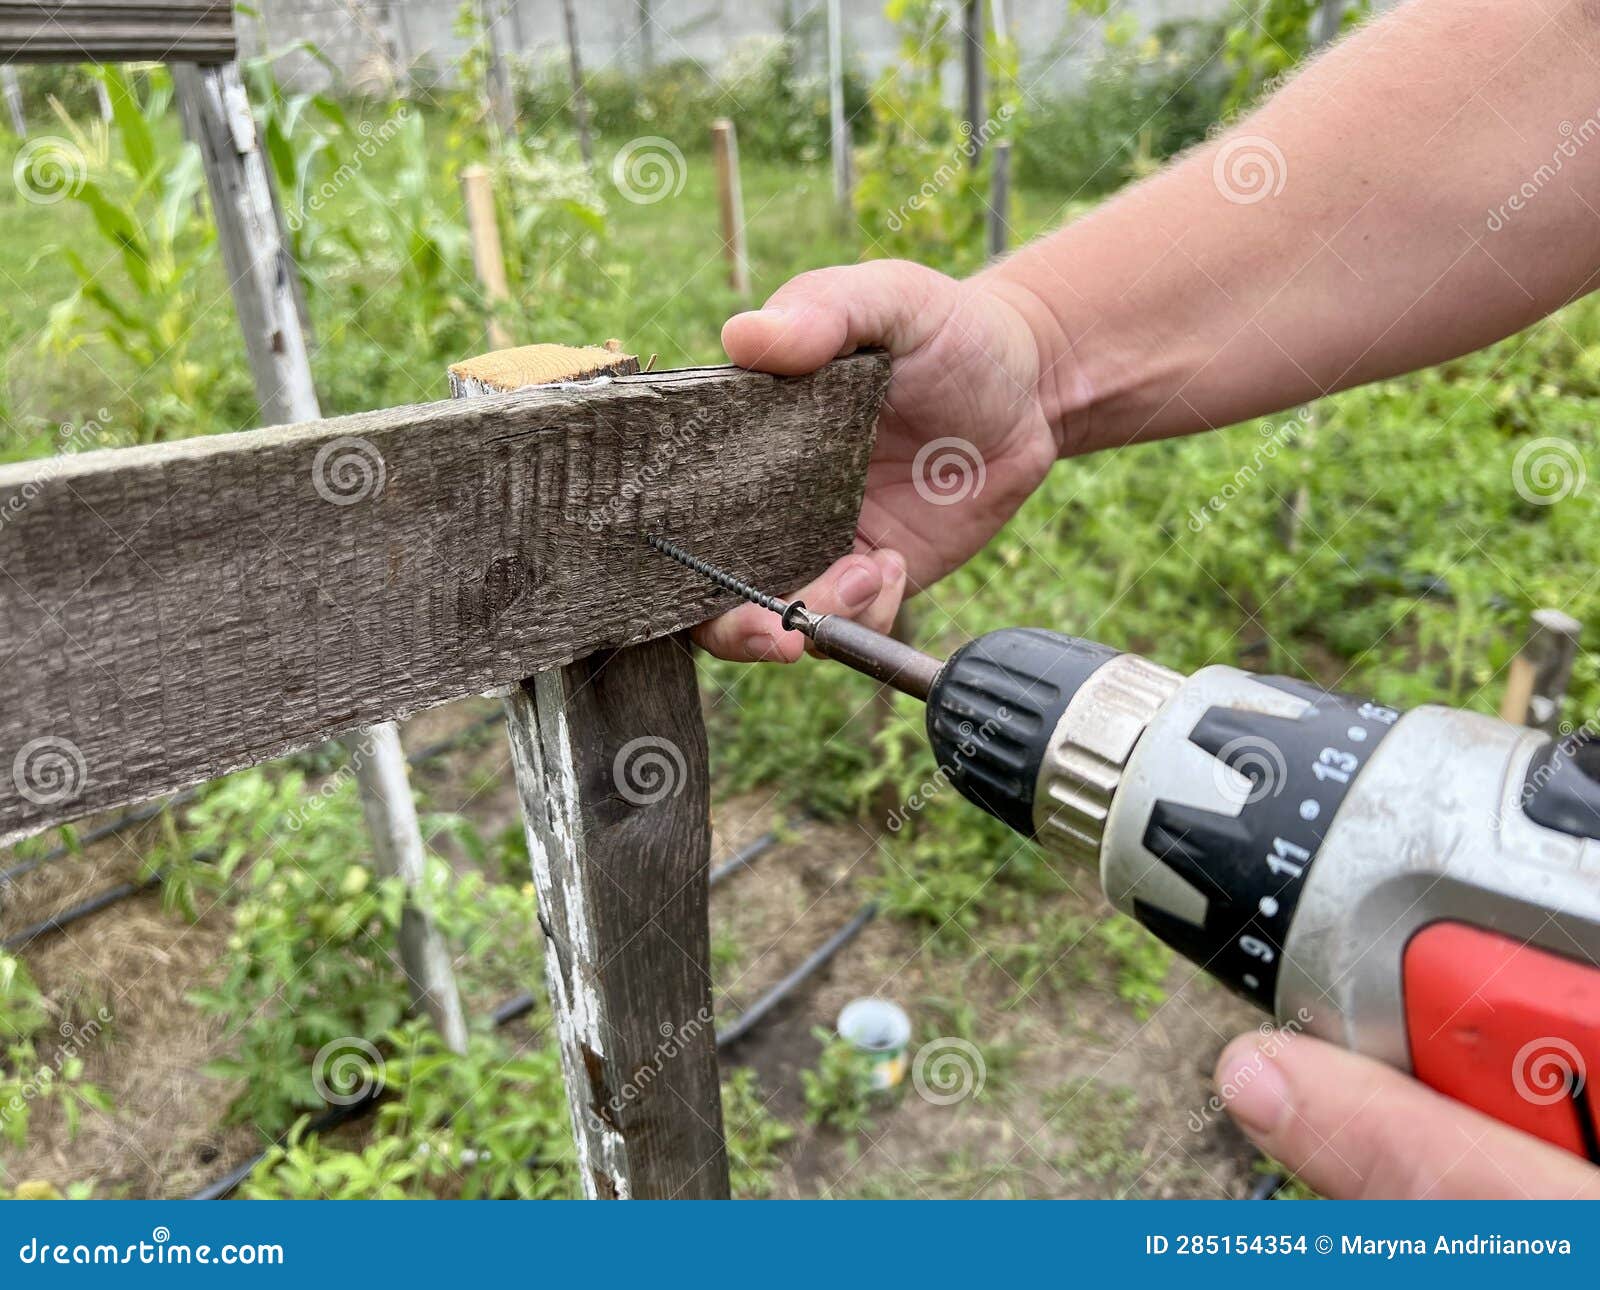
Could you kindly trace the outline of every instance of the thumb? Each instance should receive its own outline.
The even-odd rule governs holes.
[[[1312,1038],[1280,1031],[1241,1036],[1224,1049],[1214,1077],[1223,1103],[1249,1138],[1319,1193],[1336,1198],[1600,1198],[1600,1173],[1573,1155],[1437,1093],[1386,1065]]]
[[[722,341],[729,358],[739,366],[784,375],[811,372],[830,360],[864,346],[883,346],[896,358],[909,354],[937,333],[955,308],[959,289],[953,278],[908,261],[886,260],[819,270],[799,275],[780,288],[761,309],[735,315],[723,326]]]

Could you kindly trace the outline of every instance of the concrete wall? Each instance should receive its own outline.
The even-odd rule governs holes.
[[[581,53],[587,67],[641,68],[649,62],[691,58],[714,72],[742,42],[795,29],[819,33],[825,21],[825,0],[576,0]],[[358,82],[382,68],[384,55],[448,78],[451,64],[460,56],[464,43],[452,33],[461,6],[451,0],[253,0],[261,17],[239,16],[240,35],[247,51],[282,50],[301,40],[317,46],[347,81]],[[1099,25],[1072,14],[1066,0],[1002,0],[1006,16],[1022,47],[1026,80],[1050,87],[1070,84],[1101,43]],[[498,21],[502,44],[538,70],[564,65],[565,43],[560,0],[487,0],[504,11]],[[847,56],[869,77],[895,58],[896,40],[880,0],[842,0]],[[1123,0],[1146,28],[1168,19],[1221,13],[1229,0]],[[292,83],[319,87],[330,78],[325,68],[312,58],[295,52],[282,58],[279,69]]]

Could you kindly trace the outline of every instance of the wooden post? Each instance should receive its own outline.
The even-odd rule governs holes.
[[[27,138],[27,126],[20,86],[15,67],[10,64],[2,64],[0,68],[0,86],[3,90],[13,131],[20,138]]]
[[[189,135],[201,150],[218,236],[266,425],[321,420],[295,288],[294,270],[288,256],[268,168],[259,147],[250,106],[235,62],[214,65],[172,64],[174,84]],[[382,722],[362,737],[346,736],[380,873],[399,874],[413,890],[420,882],[423,847],[397,727]],[[420,909],[408,911],[409,935],[403,925],[400,948],[409,980],[419,988],[449,1047],[464,1052],[465,1031],[449,959]]]
[[[736,131],[733,121],[723,118],[713,122],[711,129],[712,150],[717,184],[724,250],[729,266],[729,284],[741,298],[749,298],[750,286]]]
[[[602,650],[567,666],[526,679],[506,698],[509,735],[545,938],[546,967],[583,1182],[591,1198],[726,1198],[729,1189],[712,1014],[707,889],[710,854],[708,755],[693,662],[686,636],[666,636],[620,650]],[[461,398],[516,388],[522,377],[512,352],[452,368],[452,388]],[[571,376],[593,374],[592,360],[579,358]],[[541,375],[557,380],[541,358]]]
[[[593,169],[593,146],[590,127],[589,108],[583,73],[574,0],[561,0],[567,42],[573,106],[578,131],[580,150],[585,165]]]
[[[830,135],[835,197],[841,214],[847,219],[852,212],[853,182],[849,127],[845,117],[842,19],[840,0],[827,0],[830,118]]]
[[[654,18],[652,12],[652,0],[635,0],[637,19],[636,35],[639,43],[639,61],[641,70],[647,72],[654,68],[656,60],[654,38]]]
[[[410,897],[402,911],[399,938],[400,960],[408,981],[412,1005],[430,1017],[450,1051],[464,1054],[467,1046],[467,1027],[447,945],[428,916],[424,894],[426,856],[398,730],[393,722],[385,722],[344,737],[359,789],[365,819],[374,848],[375,869],[381,877],[399,876]]]
[[[511,340],[498,316],[498,310],[510,296],[489,173],[483,165],[472,165],[463,169],[461,177],[476,277],[483,288],[488,317],[487,336],[490,349],[503,349],[510,346]]]
[[[1552,735],[1559,733],[1561,706],[1569,684],[1581,634],[1581,625],[1577,619],[1557,609],[1547,608],[1534,611],[1527,641],[1511,663],[1500,711],[1501,719],[1541,730]]]
[[[996,140],[992,150],[990,199],[987,214],[987,252],[990,257],[1002,255],[1008,248],[1012,148],[1009,140]]]
[[[1321,0],[1316,18],[1316,24],[1312,39],[1313,48],[1319,48],[1333,41],[1337,36],[1341,27],[1344,5],[1344,0]]]
[[[964,113],[970,150],[969,164],[976,167],[979,162],[983,148],[985,109],[985,39],[984,22],[985,0],[965,0],[963,57],[964,77]]]
[[[503,0],[478,0],[478,15],[482,26],[487,66],[486,89],[490,117],[496,127],[505,134],[515,133],[517,117],[509,70],[503,46],[500,19],[502,15]]]

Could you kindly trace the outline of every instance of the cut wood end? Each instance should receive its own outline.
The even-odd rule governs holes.
[[[591,379],[599,376],[632,374],[640,371],[638,358],[611,348],[609,342],[606,347],[588,346],[579,347],[556,344],[536,344],[495,351],[450,366],[449,373],[455,382],[469,382],[484,390],[511,391],[528,386]]]

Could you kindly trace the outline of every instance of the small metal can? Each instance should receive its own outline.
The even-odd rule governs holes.
[[[864,997],[853,1000],[842,1009],[837,1021],[837,1032],[868,1060],[873,1090],[886,1093],[898,1087],[904,1079],[906,1071],[906,1056],[911,1035],[911,1021],[905,1010],[892,1001],[875,997]]]

